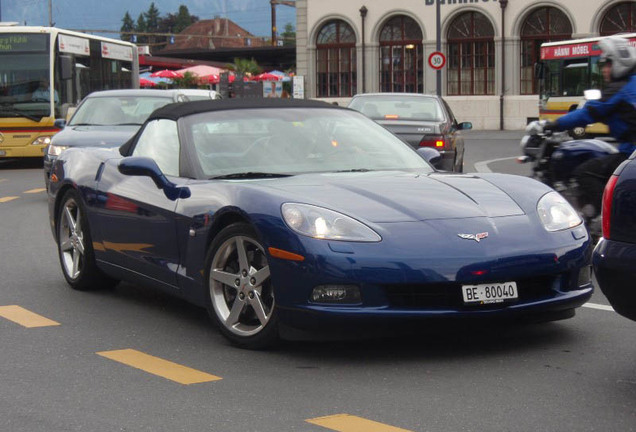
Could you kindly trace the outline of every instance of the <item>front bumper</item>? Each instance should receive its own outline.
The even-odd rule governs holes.
[[[604,239],[602,239],[595,248],[593,255],[593,268],[596,279],[601,290],[605,295],[616,312],[636,322],[636,286],[633,281],[636,277],[636,244],[626,243]]]

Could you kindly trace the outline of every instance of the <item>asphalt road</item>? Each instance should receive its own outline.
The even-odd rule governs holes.
[[[84,293],[69,289],[63,279],[48,221],[42,173],[39,166],[0,162],[0,315],[14,312],[23,323],[41,327],[27,327],[0,316],[0,431],[15,432],[100,431],[217,431],[221,432],[340,431],[347,432],[454,431],[636,431],[636,324],[613,313],[600,291],[594,294],[591,307],[580,308],[573,319],[549,324],[450,331],[440,327],[409,336],[353,341],[288,343],[275,350],[254,352],[233,348],[220,336],[202,309],[142,287],[122,283],[113,290]],[[469,132],[467,137],[465,172],[488,170],[523,174],[527,167],[513,162],[519,151],[518,137],[510,133]],[[174,362],[166,378],[148,372],[149,365],[164,361]],[[124,350],[142,361],[136,368],[114,360]],[[52,321],[38,323],[29,312]],[[190,385],[177,382],[184,378],[193,380]]]

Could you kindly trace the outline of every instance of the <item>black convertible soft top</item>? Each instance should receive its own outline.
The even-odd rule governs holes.
[[[236,98],[238,99],[206,100],[183,103],[174,103],[166,105],[158,109],[151,114],[147,121],[155,119],[169,119],[176,120],[182,117],[204,112],[258,108],[338,108],[337,106],[322,101],[297,99]]]
[[[164,106],[158,109],[151,114],[146,121],[147,122],[157,119],[164,119],[177,120],[182,117],[205,112],[261,108],[325,108],[349,110],[326,102],[313,100],[294,99],[236,98],[238,99],[205,100],[189,102],[173,103]],[[119,150],[121,155],[126,156],[130,155],[133,146],[137,136],[143,129],[143,126],[132,138],[121,146]]]

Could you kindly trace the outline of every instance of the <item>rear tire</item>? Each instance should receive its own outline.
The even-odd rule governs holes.
[[[259,349],[272,346],[279,340],[278,315],[266,252],[258,239],[255,231],[250,225],[243,223],[235,223],[222,230],[215,238],[210,247],[206,261],[207,301],[208,313],[217,324],[222,334],[235,345],[250,349]]]
[[[58,254],[63,274],[67,282],[73,289],[85,291],[114,286],[119,282],[107,276],[96,265],[88,221],[77,190],[71,189],[64,194],[56,219],[56,237],[58,248]]]

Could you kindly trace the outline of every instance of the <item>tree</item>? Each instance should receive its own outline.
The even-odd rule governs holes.
[[[146,21],[147,32],[152,33],[157,33],[159,30],[160,13],[154,2],[152,2],[147,12],[143,13]],[[148,44],[154,44],[157,38],[153,36],[148,36]]]
[[[179,7],[175,22],[175,26],[173,30],[174,33],[179,33],[189,26],[194,22],[193,18],[190,14],[188,8],[184,5],[179,6]]]
[[[292,23],[287,23],[285,26],[284,31],[281,35],[281,36],[283,40],[283,45],[286,46],[295,46],[296,42],[296,34],[295,29]]]
[[[243,76],[257,75],[262,71],[256,60],[252,59],[239,58],[235,58],[233,63],[227,65],[227,68],[235,72],[235,74]]]
[[[125,41],[131,41],[131,33],[135,31],[135,24],[133,20],[128,11],[127,11],[122,21],[122,25],[120,29],[120,38]]]
[[[173,84],[175,88],[198,88],[200,81],[198,77],[190,72],[185,72],[182,78],[177,78],[173,79]]]
[[[148,31],[146,21],[143,13],[140,13],[136,23],[135,30],[138,33],[144,33]],[[146,36],[138,35],[137,43],[147,43],[148,38]]]

